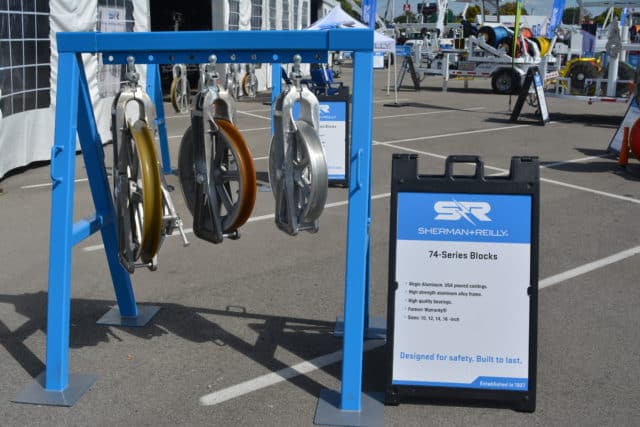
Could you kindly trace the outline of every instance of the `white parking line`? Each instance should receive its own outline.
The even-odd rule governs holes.
[[[592,262],[577,267],[556,275],[545,278],[539,282],[539,288],[545,288],[568,280],[595,270],[620,261],[640,253],[640,246],[634,247]]]
[[[288,367],[220,390],[203,396],[199,400],[201,405],[209,406],[218,404],[226,401],[279,383],[300,375],[304,375],[342,360],[342,351],[337,351]],[[595,270],[626,259],[640,253],[640,245],[577,267],[539,281],[539,290],[574,278]],[[367,341],[364,345],[364,351],[368,351],[383,345],[384,341]]]
[[[31,189],[47,187],[51,187],[53,183],[44,183],[42,184],[37,184],[21,186],[20,188],[23,189]],[[73,181],[77,183],[82,182],[87,182],[89,178],[80,178]]]
[[[519,125],[507,126],[474,130],[472,131],[466,131],[443,134],[425,136],[421,137],[410,138],[387,141],[384,142],[384,144],[393,144],[405,142],[409,142],[427,140],[433,139],[444,138],[455,136],[483,133],[515,129],[525,127],[529,127],[533,125],[527,124],[521,124]]]
[[[640,199],[602,191],[594,189],[547,178],[542,178],[541,176],[540,181],[577,190],[591,193],[606,197],[633,203],[636,204],[640,204]],[[376,145],[380,145],[413,153],[426,155],[431,157],[443,159],[447,157],[442,155],[414,149],[397,145],[394,145],[397,141],[391,142],[376,142]],[[484,165],[485,169],[494,170],[501,173],[508,173],[508,169],[493,167],[494,166]],[[559,162],[553,164],[556,166],[567,163],[572,163],[576,161],[567,161],[565,162]]]
[[[244,382],[203,396],[199,400],[201,405],[208,406],[215,405],[223,402],[249,393],[281,382],[297,376],[309,373],[342,360],[342,351],[336,351],[280,370]],[[384,345],[384,341],[379,340],[369,341],[364,343],[364,351],[366,352]]]
[[[271,117],[269,116],[263,116],[247,112],[243,111],[237,111],[238,114],[243,114],[248,116],[262,119],[271,121]]]
[[[418,113],[402,114],[394,115],[380,116],[374,117],[374,120],[392,118],[407,117],[420,116],[440,114],[446,113],[454,111],[474,111],[479,110],[486,109],[486,107],[471,107],[469,108],[460,109],[458,110],[454,109],[450,109],[435,111],[424,112]]]

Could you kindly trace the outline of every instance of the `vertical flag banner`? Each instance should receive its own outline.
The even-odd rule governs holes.
[[[517,0],[516,8],[515,23],[513,42],[512,51],[512,64],[516,56],[516,51],[517,45],[519,41],[519,31],[521,15],[522,4],[522,0]]]
[[[376,12],[377,4],[376,0],[362,0],[362,19],[364,23],[368,25],[371,29],[375,29],[376,17]]]
[[[552,11],[547,29],[546,37],[550,39],[553,38],[555,29],[559,25],[560,25],[562,21],[562,17],[564,12],[566,0],[554,0]]]

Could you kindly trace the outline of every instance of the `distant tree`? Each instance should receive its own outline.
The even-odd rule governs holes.
[[[477,5],[472,5],[474,6],[469,6],[467,9],[466,16],[462,18],[470,22],[474,22],[475,21],[475,17],[481,13],[481,7]]]
[[[410,11],[407,11],[403,13],[403,14],[396,17],[392,20],[396,23],[416,23],[417,19],[415,13],[414,13]]]
[[[604,11],[601,14],[594,18],[594,23],[598,25],[603,25],[605,19],[608,12],[608,9]],[[621,15],[622,9],[620,8],[614,8],[614,15],[616,19],[619,19]]]
[[[572,25],[580,25],[580,7],[571,7],[564,10],[562,21],[563,24]],[[585,11],[585,18],[589,19],[592,17],[588,11]]]
[[[500,5],[499,10],[500,15],[516,15],[517,6],[517,2],[512,2],[508,3],[504,3]],[[526,8],[522,7],[521,10],[521,15],[528,15]]]
[[[360,18],[358,14],[354,12],[352,6],[350,2],[346,0],[339,0],[342,9],[351,16],[355,18]]]

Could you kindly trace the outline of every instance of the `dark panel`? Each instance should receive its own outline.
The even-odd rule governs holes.
[[[50,91],[48,90],[39,90],[37,93],[37,103],[36,107],[39,108],[48,108],[50,105]]]
[[[11,63],[13,66],[22,65],[23,61],[22,57],[23,43],[22,41],[14,41],[12,42],[11,43],[10,49],[11,59]]]
[[[13,110],[10,96],[0,98],[0,109],[5,117],[13,113]]]
[[[40,40],[36,42],[36,48],[37,62],[35,63],[41,64],[45,64],[49,63],[50,59],[50,41],[40,41]]]
[[[22,16],[23,20],[23,38],[36,38],[36,28],[35,30],[36,16],[33,14],[26,14]]]
[[[13,10],[20,11],[22,10],[22,1],[20,0],[9,0],[9,10]]]
[[[24,57],[23,62],[25,65],[30,64],[36,64],[36,41],[27,40],[29,41],[24,41],[24,45],[23,50]]]
[[[36,66],[30,66],[28,67],[24,67],[24,71],[23,75],[24,79],[24,89],[28,91],[37,89],[36,82]]]
[[[24,110],[24,94],[17,94],[19,95],[14,95],[12,96],[13,112],[14,114],[25,111]]]
[[[40,88],[49,88],[50,84],[50,67],[48,66],[39,66],[38,65],[36,74],[37,78],[37,87]]]
[[[23,11],[33,12],[36,10],[35,7],[35,0],[22,0],[22,5]]]
[[[0,39],[5,39],[9,38],[9,15],[5,13],[0,13]]]
[[[0,67],[6,67],[10,66],[10,57],[9,42],[0,42]]]
[[[49,8],[49,0],[36,0],[36,7],[38,12],[40,12],[49,13],[50,9]]]
[[[36,93],[35,91],[33,92],[28,92],[24,94],[24,100],[25,104],[24,107],[25,111],[31,110],[35,109],[37,104],[36,99]]]
[[[48,39],[50,30],[49,21],[49,15],[36,15],[36,38],[43,38]]]

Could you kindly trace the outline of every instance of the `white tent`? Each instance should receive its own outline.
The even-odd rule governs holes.
[[[56,33],[63,31],[149,31],[148,0],[87,0],[83,1],[51,0],[34,2],[21,2],[20,10],[7,6],[7,1],[0,4],[0,25],[1,39],[9,49],[0,49],[0,179],[11,169],[27,165],[33,161],[50,160],[50,150],[53,143],[57,74],[57,64]],[[110,141],[110,111],[113,97],[119,88],[121,66],[102,65],[100,56],[84,55],[83,60],[99,131],[103,141]],[[144,67],[138,67],[144,85]]]
[[[334,28],[368,28],[368,26],[360,22],[345,12],[338,3],[327,15],[315,22],[306,29],[311,30],[322,30]],[[391,52],[392,54],[395,50],[395,40],[378,32],[374,32],[374,51]]]

